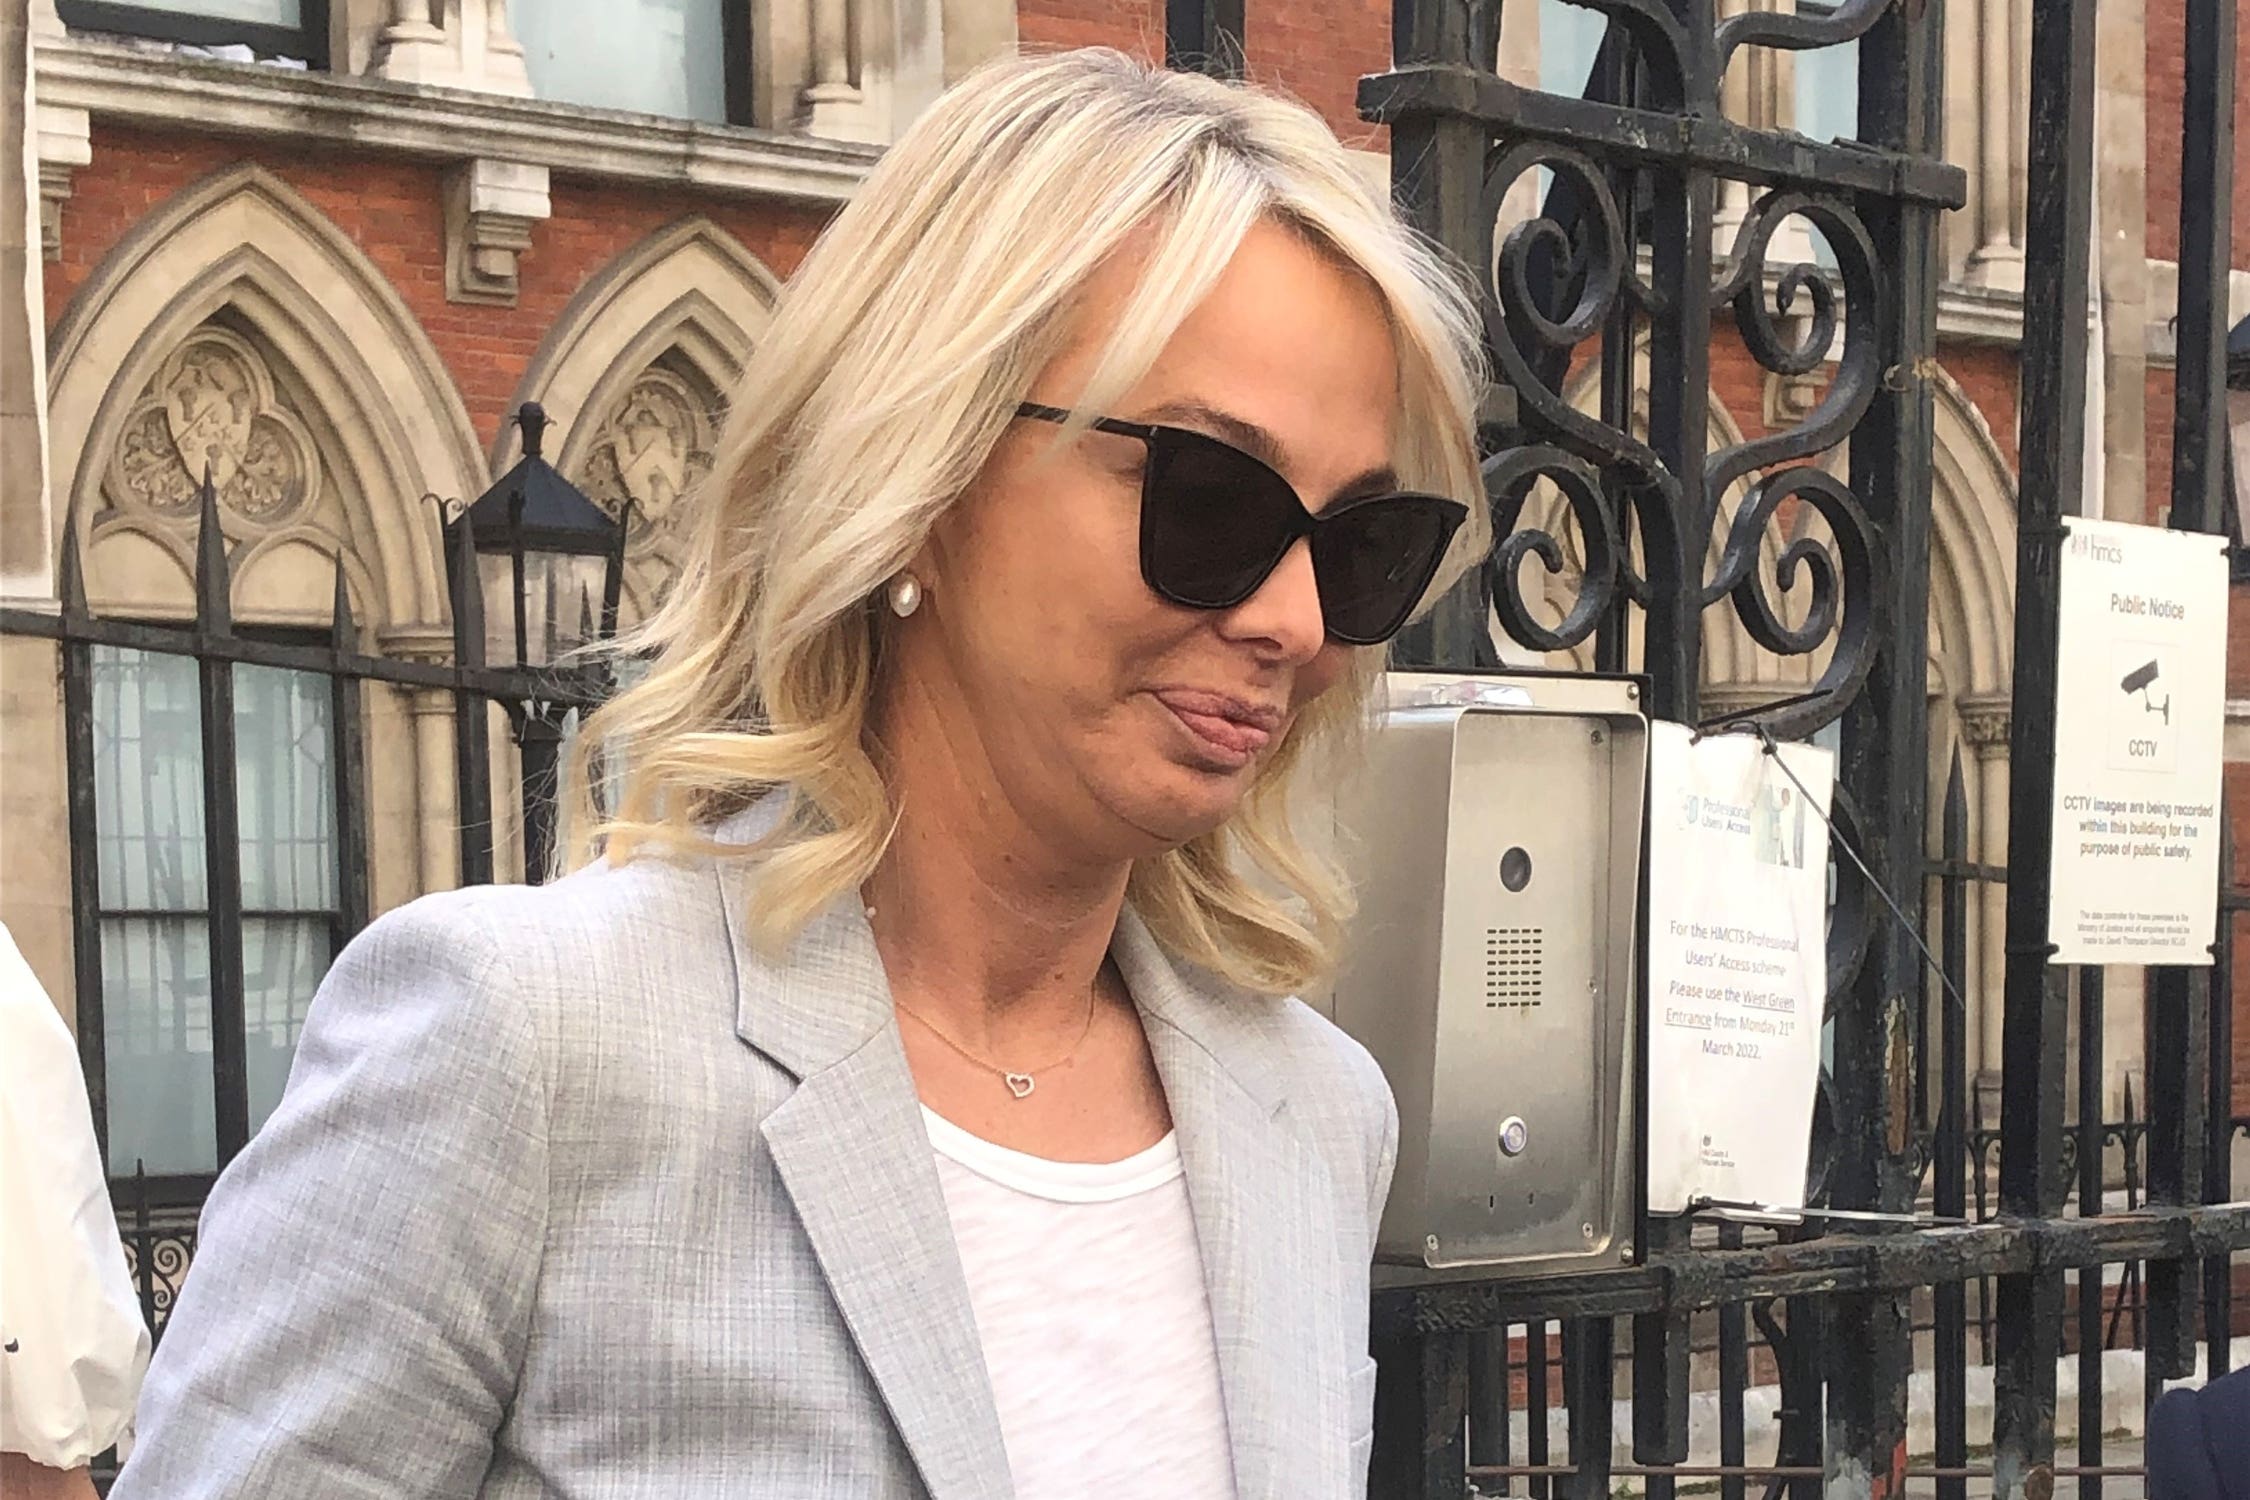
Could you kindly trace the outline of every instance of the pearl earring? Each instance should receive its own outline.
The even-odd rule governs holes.
[[[894,614],[903,619],[915,613],[922,600],[922,587],[911,574],[903,573],[892,580],[888,592],[888,603]]]

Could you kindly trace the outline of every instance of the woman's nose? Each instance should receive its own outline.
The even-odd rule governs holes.
[[[1299,538],[1251,597],[1221,615],[1220,630],[1229,638],[1255,645],[1278,662],[1297,666],[1314,658],[1326,642],[1326,631],[1308,539]]]

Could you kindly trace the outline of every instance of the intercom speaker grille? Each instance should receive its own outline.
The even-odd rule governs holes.
[[[1544,929],[1540,927],[1488,927],[1485,942],[1485,992],[1487,1009],[1518,1010],[1539,1007],[1543,997],[1543,951]]]

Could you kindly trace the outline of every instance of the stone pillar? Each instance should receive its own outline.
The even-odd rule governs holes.
[[[2147,52],[2144,30],[2145,0],[2103,0],[2096,13],[2095,194],[2096,223],[2093,272],[2097,285],[2100,347],[2091,357],[2090,378],[2099,378],[2100,433],[2089,435],[2090,458],[2098,463],[2103,515],[2131,522],[2158,519],[2147,512],[2147,367],[2152,327],[2162,329],[2171,310],[2155,304],[2147,255]]]
[[[1970,904],[1972,946],[1969,1000],[1977,1045],[1976,1086],[1985,1103],[1984,1119],[1996,1123],[2001,1058],[2003,1054],[2003,989],[2006,959],[2006,885],[1988,881],[1975,886]],[[2009,829],[2011,698],[1998,697],[1965,700],[1959,705],[1962,736],[1977,761],[1971,846],[1973,859],[1988,866],[2006,865]]]
[[[1495,71],[1503,79],[1525,89],[1540,89],[1541,34],[1540,13],[1538,5],[1525,3],[1500,7],[1498,47]],[[1527,171],[1518,176],[1503,195],[1498,210],[1495,239],[1497,244],[1519,225],[1533,218],[1541,207],[1537,171]],[[1390,169],[1386,158],[1386,193]]]
[[[370,74],[387,80],[439,87],[470,89],[527,98],[532,92],[522,52],[509,27],[505,0],[440,0],[435,21],[429,0],[390,0],[389,16],[375,42]]]
[[[460,884],[458,831],[459,817],[453,732],[454,695],[442,689],[419,689],[408,693],[408,704],[413,726],[413,749],[416,773],[419,888],[422,893],[453,889]]]
[[[44,409],[46,336],[42,260],[44,176],[35,121],[39,118],[33,53],[42,28],[38,5],[28,15],[19,8],[0,20],[0,156],[0,214],[6,217],[0,232],[0,588],[12,601],[51,602],[54,556]],[[47,22],[53,23],[52,5],[45,7]]]
[[[2021,0],[1979,0],[1962,18],[1974,18],[1978,36],[1978,170],[1971,205],[1978,228],[1978,244],[1968,262],[1967,279],[1975,285],[2020,292],[2023,287],[2023,197],[2020,186],[2027,128],[2028,93],[2018,94],[2017,50],[2028,48],[2028,31],[2018,38],[2015,28],[2029,13]]]
[[[44,260],[56,260],[60,255],[62,204],[71,196],[72,174],[91,163],[91,123],[87,110],[36,101],[36,89],[27,73],[23,97],[36,144],[40,237]],[[28,12],[27,65],[38,43],[63,40],[68,34],[51,0],[31,0]]]
[[[855,6],[852,0],[808,0],[811,80],[800,95],[798,128],[806,134],[834,139],[881,142],[882,134],[870,116],[869,103],[859,81],[855,55]]]
[[[1781,49],[1751,46],[1737,49],[1721,86],[1721,113],[1726,119],[1753,129],[1769,131],[1792,128],[1795,118],[1793,54]],[[1714,255],[1724,258],[1731,253],[1737,233],[1759,192],[1746,183],[1721,179],[1714,214]],[[1778,227],[1768,243],[1767,264],[1772,269],[1813,260],[1812,238],[1806,221],[1793,217]],[[1794,11],[1796,0],[1719,0],[1719,18],[1745,13]]]
[[[1718,183],[1713,224],[1713,255],[1724,258],[1732,250],[1737,232],[1747,216],[1752,199],[1749,184],[1723,177]],[[1749,76],[1751,56],[1763,49],[1739,48],[1720,85],[1720,113],[1726,120],[1749,126],[1753,113]],[[1755,8],[1756,0],[1717,0],[1717,18],[1722,21]]]

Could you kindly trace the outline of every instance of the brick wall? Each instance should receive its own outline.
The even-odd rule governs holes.
[[[1164,54],[1165,6],[1162,0],[1018,0],[1017,13],[1019,39],[1026,48],[1064,48],[1099,45],[1112,47],[1160,63]]]
[[[119,239],[176,193],[238,163],[255,160],[300,193],[352,239],[396,289],[430,338],[458,387],[481,440],[489,445],[537,348],[570,297],[613,259],[665,224],[700,211],[735,235],[780,276],[793,270],[826,217],[824,211],[782,203],[746,205],[664,188],[629,188],[556,177],[551,190],[553,218],[535,228],[531,248],[519,258],[520,298],[516,308],[455,305],[445,298],[440,170],[432,165],[299,147],[142,132],[96,122],[92,165],[77,172],[63,218],[63,259],[46,267],[45,296],[50,328]]]
[[[1260,83],[1279,88],[1318,110],[1346,145],[1368,150],[1384,150],[1387,132],[1360,119],[1356,103],[1357,83],[1363,75],[1387,71],[1390,62],[1391,14],[1390,0],[1246,0],[1245,32],[1250,76]]]
[[[1319,111],[1348,146],[1382,150],[1384,132],[1360,120],[1356,106],[1357,80],[1364,74],[1386,70],[1390,53],[1390,0],[1247,0],[1245,22],[1248,74],[1257,82],[1295,97]],[[1110,46],[1155,62],[1164,55],[1165,7],[1163,0],[1019,0],[1018,37],[1026,48],[1063,48],[1094,45]]]
[[[2146,0],[2144,29],[2146,50],[2147,202],[2147,254],[2159,259],[2178,259],[2185,33],[2184,0]],[[2250,87],[2250,15],[2237,9],[2236,75],[2238,107],[2232,225],[2232,266],[2250,270],[2250,130],[2239,116],[2243,88]]]
[[[2018,468],[2020,373],[2015,351],[1991,346],[1958,344],[1941,347],[1939,360],[1989,426],[2011,472]]]

